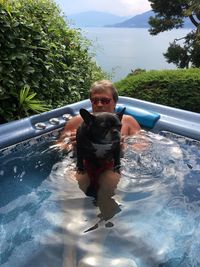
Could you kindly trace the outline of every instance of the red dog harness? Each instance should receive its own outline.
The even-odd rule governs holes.
[[[89,176],[90,180],[90,186],[93,190],[97,192],[99,188],[99,178],[100,174],[107,170],[113,169],[114,165],[114,162],[112,161],[103,161],[101,165],[99,166],[98,167],[90,163],[89,161],[85,160],[84,162],[84,166]]]

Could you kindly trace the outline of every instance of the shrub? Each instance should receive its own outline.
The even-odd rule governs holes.
[[[135,75],[129,75],[124,79],[116,83],[120,95],[127,96],[156,103],[196,112],[200,112],[200,69],[196,68],[192,68],[185,70],[172,70],[156,71],[140,72]]]
[[[38,100],[53,108],[86,98],[88,89],[93,81],[99,79],[107,77],[104,72],[94,63],[88,51],[90,43],[82,36],[80,31],[70,28],[67,24],[64,18],[60,15],[60,11],[56,5],[52,0],[0,0],[0,121],[4,122],[18,118],[19,100],[20,91],[26,86],[30,87],[32,93],[36,93]],[[30,109],[27,114],[33,113]]]

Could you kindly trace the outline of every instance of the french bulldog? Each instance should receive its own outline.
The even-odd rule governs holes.
[[[76,137],[77,147],[77,171],[84,171],[84,160],[89,161],[92,165],[97,167],[101,166],[101,162],[105,160],[113,160],[114,166],[113,165],[114,171],[119,172],[120,166],[120,142],[121,138],[120,131],[122,126],[121,122],[125,109],[125,108],[118,113],[102,112],[94,113],[92,114],[85,109],[80,109],[80,114],[83,119],[83,122],[77,131]]]

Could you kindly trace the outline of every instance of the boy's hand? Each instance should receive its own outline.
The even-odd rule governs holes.
[[[57,142],[56,146],[63,150],[68,150],[66,151],[72,150],[72,149],[76,144],[76,130],[72,130],[74,131],[69,131],[65,132],[62,136],[62,139]]]
[[[63,139],[63,143],[66,144],[72,144],[70,145],[75,146],[76,144],[76,130],[72,130],[74,131],[68,131],[64,134]]]

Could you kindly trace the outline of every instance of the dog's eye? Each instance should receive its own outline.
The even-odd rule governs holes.
[[[104,124],[106,123],[102,123],[101,122],[100,127],[104,129],[104,128],[108,128],[108,125]]]
[[[117,125],[119,126],[113,127],[119,131],[121,130],[121,125]]]

